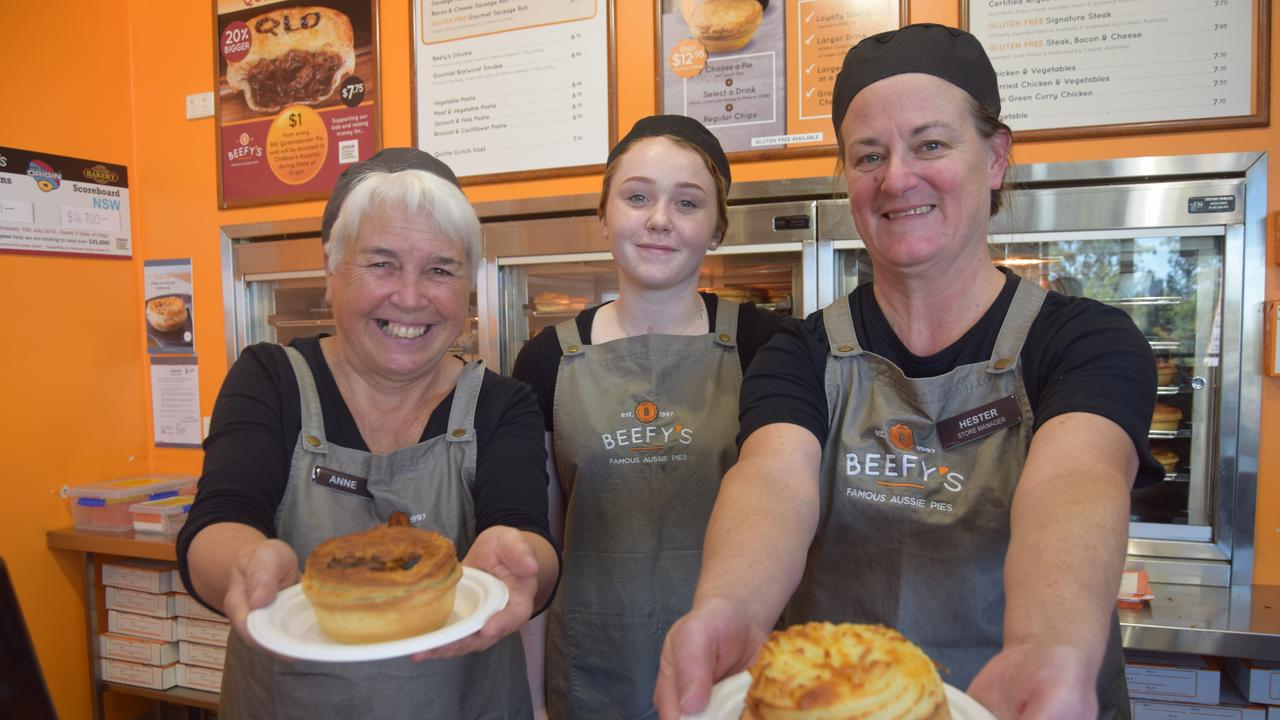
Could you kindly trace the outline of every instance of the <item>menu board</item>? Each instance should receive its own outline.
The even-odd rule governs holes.
[[[721,0],[714,3],[701,0],[662,0],[659,9],[660,45],[658,55],[662,112],[690,116],[702,122],[717,136],[727,153],[764,152],[773,157],[778,150],[824,148],[826,152],[836,143],[831,122],[832,89],[847,50],[866,36],[899,27],[906,13],[898,0]]]
[[[0,250],[24,252],[125,257],[132,255],[129,193],[126,167],[120,165],[0,146]]]
[[[470,181],[508,179],[514,174],[599,166],[605,161],[611,142],[609,3],[605,0],[560,0],[554,3],[536,3],[513,0],[414,0],[415,137],[417,146],[447,163],[457,175]]]
[[[372,156],[380,148],[376,0],[266,0],[250,3],[243,0],[215,0],[216,15],[217,95],[215,118],[219,159],[219,190],[221,207],[287,202],[326,197],[344,167]]]
[[[1160,123],[1251,115],[1254,110],[1254,0],[1203,0],[1177,3],[1137,0],[991,0],[969,3],[969,30],[982,41],[999,75],[1003,120],[1015,131]]]

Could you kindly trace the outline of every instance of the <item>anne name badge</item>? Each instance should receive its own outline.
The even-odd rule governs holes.
[[[311,480],[315,484],[336,491],[372,499],[372,495],[368,489],[368,480],[360,477],[348,475],[320,466],[314,466],[311,476]]]

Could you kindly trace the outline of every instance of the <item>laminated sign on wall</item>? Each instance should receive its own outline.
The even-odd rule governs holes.
[[[0,146],[0,250],[97,256],[130,257],[132,252],[127,170],[120,165]]]

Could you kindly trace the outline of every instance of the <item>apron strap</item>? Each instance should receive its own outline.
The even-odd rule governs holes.
[[[997,374],[1010,371],[1017,366],[1022,348],[1029,330],[1039,312],[1047,293],[1044,289],[1024,279],[1020,279],[1012,302],[1003,322],[986,369],[988,373]]]
[[[736,347],[736,334],[738,326],[738,317],[741,304],[720,298],[717,301],[717,314],[715,326],[713,333],[715,343],[724,347],[731,348]]]
[[[823,317],[831,355],[837,357],[848,357],[863,353],[857,338],[850,309],[850,296],[846,295],[839,298],[823,309]]]
[[[446,435],[447,442],[469,442],[475,440],[476,435],[474,419],[485,370],[483,360],[477,360],[466,364],[460,374],[455,386]]]
[[[320,402],[313,374],[301,352],[290,346],[281,346],[292,366],[298,384],[301,413],[301,435],[304,440],[302,447],[308,452],[322,454],[328,451]]]
[[[583,346],[578,329],[575,317],[561,321],[555,327],[562,352],[565,357],[583,354]]]

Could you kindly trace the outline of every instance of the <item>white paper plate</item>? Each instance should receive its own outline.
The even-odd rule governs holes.
[[[697,714],[683,716],[684,720],[740,720],[744,707],[744,700],[751,682],[750,674],[745,671],[725,678],[713,686],[709,702],[705,710]],[[974,699],[948,684],[944,684],[945,693],[953,720],[995,720],[994,716]]]
[[[454,606],[444,626],[437,630],[417,636],[379,643],[357,644],[340,643],[327,637],[320,628],[311,605],[298,584],[282,590],[271,605],[250,612],[247,618],[248,631],[255,641],[270,651],[296,659],[335,662],[370,661],[404,656],[442,646],[477,632],[490,617],[505,608],[509,597],[507,587],[495,577],[481,570],[464,566],[462,576],[456,588]]]

